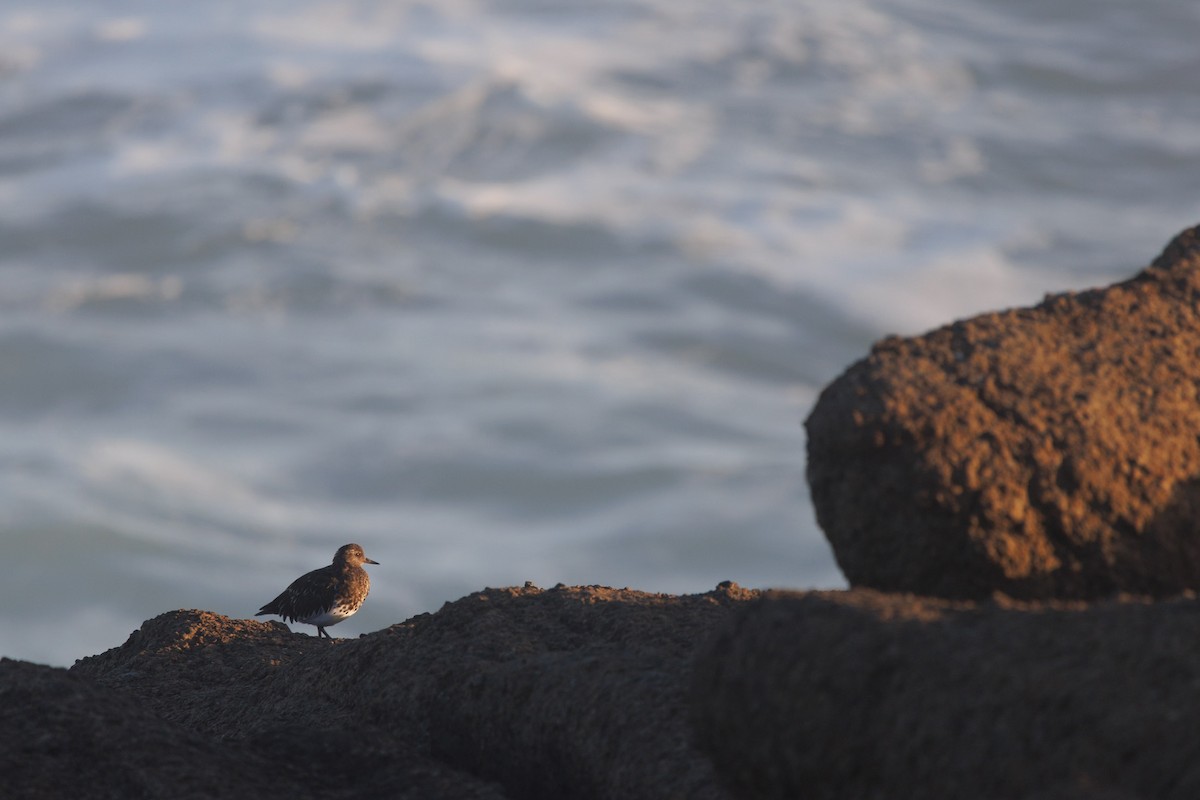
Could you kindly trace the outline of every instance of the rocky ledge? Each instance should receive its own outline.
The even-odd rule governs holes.
[[[180,610],[150,619],[121,646],[61,669],[8,660],[0,661],[0,797],[515,798],[725,798],[708,759],[692,745],[686,695],[695,648],[725,622],[733,608],[758,595],[728,584],[706,594],[680,597],[594,587],[488,589],[387,629],[355,639],[325,640],[290,631],[282,623],[232,619],[204,611]]]
[[[999,800],[1070,798],[1192,798],[1200,796],[1200,770],[1193,756],[1194,709],[1200,706],[1200,608],[1193,599],[1088,604],[947,601],[869,591],[759,594],[726,584],[707,594],[678,597],[592,587],[489,589],[403,623],[356,639],[320,640],[275,623],[233,619],[201,611],[173,611],[149,620],[121,646],[64,669],[0,659],[0,796],[95,798],[698,798],[977,798]]]

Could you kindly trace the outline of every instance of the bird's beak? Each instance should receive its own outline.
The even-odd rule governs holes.
[[[369,558],[365,558],[365,563],[367,563],[377,565],[380,563],[376,561]]]

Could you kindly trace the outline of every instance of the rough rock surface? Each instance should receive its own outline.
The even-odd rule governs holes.
[[[158,717],[134,696],[111,691],[65,670],[0,658],[0,796],[7,798],[146,797],[285,797],[302,787],[254,752],[243,753]]]
[[[744,609],[698,657],[692,696],[698,738],[737,798],[904,798],[1007,800],[1123,799],[1190,800],[1200,796],[1200,761],[1196,760],[1197,714],[1200,709],[1200,606],[1195,600],[1074,604],[971,603],[858,591],[770,595]]]
[[[959,598],[982,598],[997,590],[1019,598],[1099,598],[1121,591],[1162,596],[1200,587],[1200,256],[1200,227],[1182,232],[1152,265],[1130,280],[1101,290],[1051,296],[1035,307],[981,315],[914,338],[883,340],[825,390],[807,421],[810,486],[818,518],[850,583],[855,586]]]
[[[1028,603],[1003,598],[982,604],[861,590],[800,594],[751,592],[724,585],[705,595],[676,597],[594,587],[489,589],[375,634],[332,642],[289,631],[281,623],[231,619],[203,611],[174,611],[149,620],[125,644],[66,670],[0,659],[0,797],[145,798],[171,797],[516,799],[521,798],[982,798],[986,800],[1182,799],[1200,796],[1200,764],[1193,756],[1200,695],[1200,604],[1196,600]]]
[[[728,583],[707,594],[681,597],[593,587],[489,589],[366,637],[329,641],[290,632],[282,623],[232,619],[202,611],[171,611],[146,622],[125,644],[64,670],[10,661],[0,662],[0,796],[352,798],[727,798],[706,758],[692,746],[685,699],[695,649],[728,619],[731,608],[757,596]]]

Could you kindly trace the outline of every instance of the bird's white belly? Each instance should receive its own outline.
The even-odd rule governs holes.
[[[319,614],[303,619],[297,620],[303,623],[321,627],[332,625],[337,623],[352,615],[356,609],[345,606],[337,606]]]

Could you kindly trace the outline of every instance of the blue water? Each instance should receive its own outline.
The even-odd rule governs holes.
[[[339,544],[357,540],[378,562],[364,611],[333,631],[343,636],[378,629],[490,584],[604,584],[664,592],[704,591],[725,578],[756,588],[844,586],[807,497],[802,421],[822,387],[884,334],[911,334],[978,311],[1036,302],[1044,293],[1108,283],[1145,265],[1177,231],[1200,220],[1200,6],[1181,2],[934,0],[713,3],[655,0],[584,4],[478,0],[168,4],[13,0],[0,7],[0,655],[61,664],[117,645],[148,616],[186,606],[246,617],[303,571],[326,564]]]

